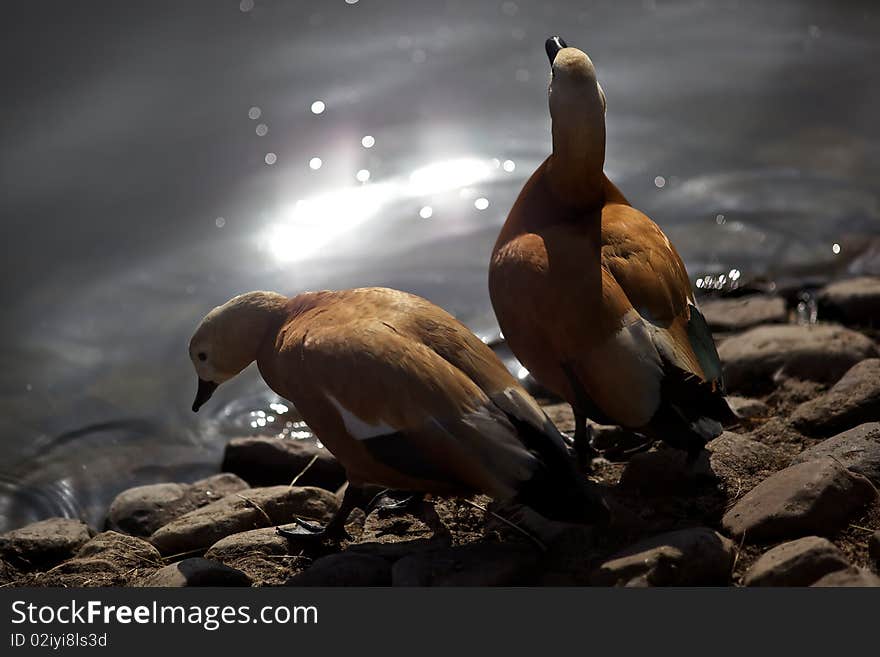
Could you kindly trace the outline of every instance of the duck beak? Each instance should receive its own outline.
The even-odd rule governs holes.
[[[561,49],[568,47],[566,42],[560,36],[552,36],[545,43],[545,49],[551,65],[552,67],[556,56]]]
[[[209,400],[219,384],[199,378],[198,389],[192,408],[193,412],[197,412],[203,404]]]

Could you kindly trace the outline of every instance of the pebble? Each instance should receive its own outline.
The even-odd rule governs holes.
[[[868,545],[868,552],[870,557],[874,562],[876,568],[880,569],[880,530],[878,530],[869,538]]]
[[[820,313],[824,316],[849,324],[876,326],[880,320],[880,277],[859,277],[831,283],[818,292],[817,299]]]
[[[785,300],[780,297],[765,295],[753,295],[739,298],[716,299],[705,301],[700,304],[700,309],[711,329],[718,331],[740,331],[763,324],[782,323],[787,322],[788,314]]]
[[[213,560],[201,558],[188,558],[160,569],[140,581],[139,585],[145,587],[195,587],[218,586],[251,586],[251,580],[240,571]]]
[[[809,326],[793,325],[773,325],[757,327],[724,340],[717,349],[723,364],[724,377],[728,391],[764,391],[780,376],[830,383],[836,382],[847,370],[860,361],[880,355],[874,342],[862,334],[837,325],[818,324]]]
[[[791,419],[793,426],[803,433],[810,436],[828,436],[855,426],[861,423],[880,420],[880,359],[874,358],[862,361],[854,366],[824,394],[801,404],[794,412]]]
[[[747,586],[808,586],[829,573],[849,568],[850,564],[844,555],[833,543],[822,537],[809,536],[778,545],[763,554],[752,566],[745,575],[743,583]]]
[[[665,533],[641,540],[613,555],[594,571],[590,584],[598,586],[639,587],[724,585],[729,583],[735,555],[734,543],[709,528],[697,527]]]
[[[746,542],[754,543],[793,538],[811,534],[827,534],[845,525],[853,513],[876,498],[877,492],[869,480],[848,470],[828,456],[819,459],[790,466],[768,477],[740,499],[722,518],[722,526],[727,533]]]
[[[78,519],[60,518],[50,518],[5,533],[0,536],[0,558],[23,570],[44,569],[55,565],[73,556],[91,537],[91,531],[85,523]]]
[[[117,496],[110,505],[106,522],[107,529],[142,537],[148,537],[163,525],[184,514],[218,500],[228,494],[247,489],[249,485],[235,474],[223,473],[190,484],[170,483],[162,483],[131,488],[124,491]]]
[[[222,467],[223,471],[235,473],[255,486],[266,486],[288,484],[308,466],[308,468],[297,481],[298,486],[316,486],[332,490],[336,489],[346,481],[344,469],[331,453],[325,448],[317,446],[314,441],[264,436],[234,438],[226,446]]]
[[[338,499],[327,490],[311,487],[291,487],[287,485],[252,489],[228,495],[217,501],[183,515],[157,530],[150,538],[150,542],[164,555],[181,554],[208,548],[224,537],[247,530],[289,523],[295,516],[322,522],[329,519],[338,506]]]

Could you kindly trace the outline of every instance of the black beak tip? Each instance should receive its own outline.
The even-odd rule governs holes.
[[[564,39],[558,36],[551,36],[545,43],[545,49],[549,60],[552,66],[556,56],[561,49],[568,47]]]
[[[208,401],[218,386],[218,384],[211,381],[207,381],[200,378],[199,379],[197,394],[192,406],[192,411],[197,412],[204,403]]]

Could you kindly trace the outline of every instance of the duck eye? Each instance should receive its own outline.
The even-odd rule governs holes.
[[[207,356],[205,352],[199,352],[197,356],[200,361],[205,361],[207,360]]]

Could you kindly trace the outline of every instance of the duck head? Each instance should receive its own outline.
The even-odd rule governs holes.
[[[287,298],[277,293],[257,291],[240,295],[215,308],[204,317],[190,340],[189,355],[198,377],[198,389],[192,409],[195,413],[209,399],[220,384],[234,377],[256,359],[261,345],[271,327],[276,326],[286,307]]]
[[[561,37],[551,37],[545,44],[545,49],[550,60],[552,75],[549,87],[549,104],[552,121],[553,143],[553,153],[570,165],[600,173],[604,164],[605,146],[605,120],[606,102],[604,93],[597,79],[595,67],[587,54],[577,48],[569,47]]]

